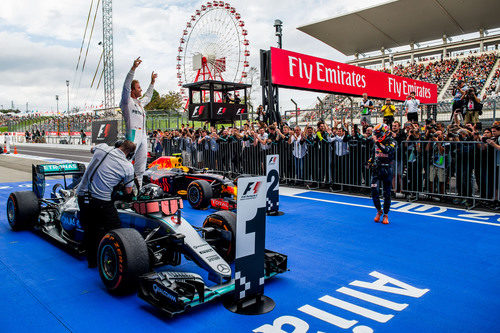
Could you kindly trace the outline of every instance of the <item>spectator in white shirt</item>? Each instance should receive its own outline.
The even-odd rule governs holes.
[[[404,104],[405,110],[405,116],[407,117],[407,121],[410,122],[417,122],[418,124],[418,114],[420,106],[420,102],[419,100],[415,98],[415,92],[411,92],[410,95],[410,99],[407,99]]]
[[[292,154],[293,154],[294,162],[295,175],[296,179],[303,179],[303,167],[304,157],[307,152],[307,145],[305,145],[305,137],[301,130],[299,126],[294,127],[294,132],[289,139],[289,143],[293,145]]]

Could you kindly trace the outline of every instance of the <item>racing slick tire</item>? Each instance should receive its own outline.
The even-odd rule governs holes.
[[[10,194],[7,201],[7,216],[10,227],[15,231],[23,230],[32,228],[36,222],[40,212],[39,200],[33,191],[18,191]]]
[[[215,241],[215,243],[211,244],[216,251],[226,262],[230,264],[234,261],[235,257],[236,241],[236,213],[229,211],[218,211],[218,212],[208,215],[203,224],[203,228],[213,228],[217,230],[222,230],[231,232],[231,240],[221,238]],[[211,235],[206,235],[208,239]]]
[[[207,181],[203,180],[195,180],[188,185],[187,192],[187,198],[191,206],[195,209],[205,209],[209,207],[211,200],[213,196],[213,191],[211,185]]]
[[[118,294],[121,294],[133,291],[138,287],[138,278],[142,275],[150,271],[149,257],[148,250],[145,240],[137,230],[130,228],[121,228],[112,230],[103,237],[99,245],[98,252],[98,268],[101,279],[108,291]]]

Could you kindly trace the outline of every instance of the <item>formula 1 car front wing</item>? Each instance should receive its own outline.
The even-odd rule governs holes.
[[[207,286],[200,275],[194,273],[190,273],[169,271],[154,272],[144,275],[140,278],[139,285],[138,296],[147,302],[164,312],[167,316],[172,317],[177,314],[180,314],[191,308],[210,301],[217,298],[230,293],[235,290],[235,280],[233,279],[225,283],[212,286]],[[265,255],[265,279],[270,278],[287,271],[287,256],[270,250],[266,250]]]

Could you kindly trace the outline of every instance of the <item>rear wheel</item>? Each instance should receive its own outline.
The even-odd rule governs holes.
[[[216,240],[211,244],[218,254],[229,264],[233,262],[235,258],[236,234],[236,213],[229,211],[221,211],[208,215],[203,224],[203,228],[213,228],[217,231],[212,235],[208,234],[204,237]]]
[[[14,231],[29,229],[36,223],[40,210],[38,199],[33,191],[21,191],[17,192],[14,192],[9,195],[7,203],[7,216],[9,224]]]
[[[137,286],[139,276],[149,272],[150,270],[148,250],[145,240],[137,230],[130,228],[123,228],[113,230],[105,235],[100,242],[98,252],[98,264],[100,277],[108,291],[116,293],[123,293],[135,290]]]
[[[211,185],[207,181],[203,180],[195,180],[188,185],[187,192],[187,198],[191,206],[195,209],[204,209],[209,207],[211,200],[213,196],[213,191]]]

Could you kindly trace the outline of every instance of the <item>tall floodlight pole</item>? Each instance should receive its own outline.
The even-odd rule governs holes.
[[[275,34],[278,38],[278,46],[281,50],[282,46],[282,21],[278,19],[276,19],[274,24],[275,30]]]
[[[67,90],[67,114],[69,114],[69,80],[66,80]]]
[[[102,0],[103,22],[103,59],[104,69],[103,67],[104,75],[104,105],[105,109],[112,109],[115,107],[114,84],[114,74],[113,51],[113,39],[112,16],[112,0]]]
[[[56,97],[56,106],[57,114],[59,114],[58,103],[59,99],[59,95],[54,96]]]

